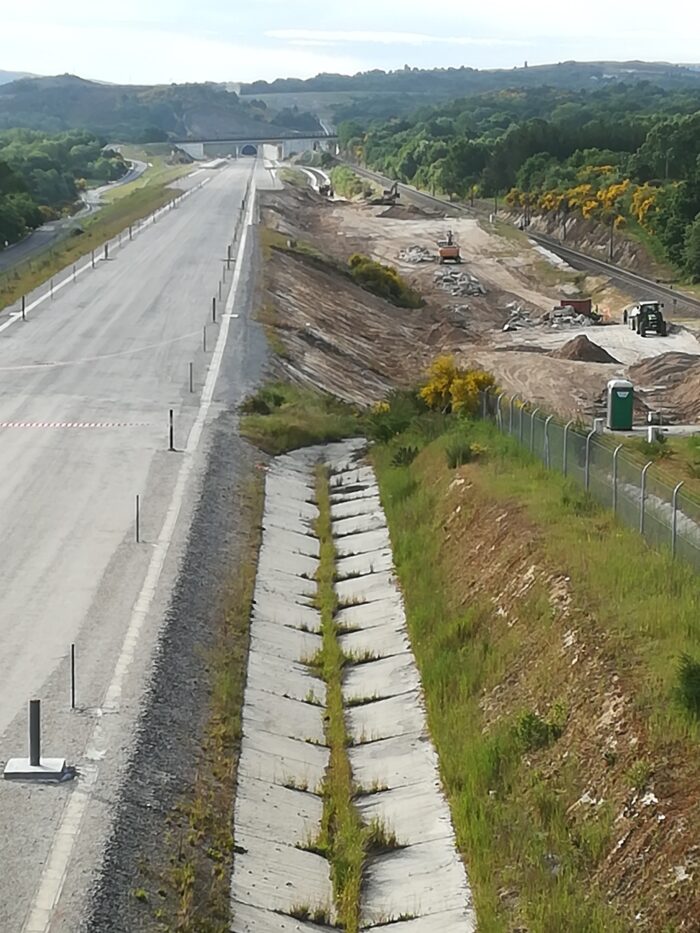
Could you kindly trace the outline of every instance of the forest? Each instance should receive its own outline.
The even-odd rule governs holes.
[[[700,90],[690,88],[669,89],[644,81],[636,83],[618,83],[589,91],[546,88],[497,91],[421,109],[406,119],[343,122],[338,129],[342,148],[349,156],[402,181],[458,198],[501,196],[526,216],[536,213],[555,213],[562,218],[573,212],[618,227],[625,225],[652,241],[665,258],[692,278],[700,280]]]
[[[103,148],[104,141],[85,131],[80,130],[53,135],[22,129],[0,131],[0,248],[16,242],[37,226],[71,208],[79,198],[79,192],[89,182],[103,183],[118,179],[128,168],[119,154]]]

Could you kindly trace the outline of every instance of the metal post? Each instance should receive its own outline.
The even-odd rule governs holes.
[[[554,416],[550,415],[545,421],[544,432],[544,459],[546,468],[549,469],[551,465],[550,450],[549,427]]]
[[[22,320],[26,322],[26,297],[22,295],[21,304],[21,312]]]
[[[612,496],[612,505],[613,513],[617,515],[618,489],[618,457],[620,452],[623,448],[623,445],[618,445],[613,453]]]
[[[169,413],[169,451],[175,451],[174,442],[174,410],[170,408]]]
[[[129,239],[130,241],[133,240],[133,230],[132,225],[129,225]]]
[[[501,408],[501,403],[506,394],[502,393],[497,397],[497,401],[496,422],[499,429],[503,434],[503,418]]]
[[[642,470],[641,476],[640,515],[640,524],[639,526],[640,534],[644,535],[645,517],[646,482],[646,475],[653,462],[648,462]]]
[[[231,247],[229,244],[227,247],[227,256],[226,263],[227,269],[230,269],[231,257]]]
[[[140,495],[137,494],[135,504],[135,535],[136,543],[140,543]],[[172,438],[171,440],[171,446],[172,444]]]
[[[76,689],[75,666],[75,644],[71,644],[71,653],[70,657],[71,673],[71,709],[75,709],[76,703]]]
[[[72,279],[74,283],[76,279],[76,265],[74,264],[72,268]]]
[[[217,318],[217,300],[215,296],[212,300],[212,320],[214,324],[216,324]]]
[[[50,281],[50,297],[53,298],[54,286],[54,282],[52,278]]]
[[[534,435],[535,417],[541,409],[537,408],[531,413],[530,443],[530,451],[533,452],[534,450]]]
[[[588,492],[590,488],[590,447],[592,438],[596,432],[594,428],[588,433],[586,440],[585,482],[585,488]]]
[[[96,250],[92,249],[91,254],[91,264],[93,270],[95,267],[95,251]]]
[[[189,390],[192,394],[194,390],[193,367],[193,362],[189,362]]]
[[[488,394],[488,390],[482,391],[481,398],[482,420],[486,420],[487,416],[487,412],[488,404],[487,400]]]
[[[675,559],[677,547],[677,519],[678,515],[677,510],[677,503],[679,491],[684,484],[683,480],[676,485],[673,492],[672,503],[673,512],[672,517],[672,557]]]
[[[564,427],[563,442],[563,475],[566,476],[567,474],[568,462],[568,433],[573,421],[569,421]]]
[[[206,353],[207,351],[207,331],[206,324],[203,328],[203,352]]]
[[[109,256],[109,244],[105,242],[104,247],[104,261],[108,260]]]
[[[39,768],[41,759],[40,715],[40,700],[30,700],[29,707],[29,752],[30,766]]]
[[[515,396],[510,398],[509,422],[509,434],[512,434],[513,426],[513,409],[515,400]]]
[[[218,286],[218,297],[220,301],[222,298],[222,283],[223,282],[219,281]]]
[[[524,403],[522,403],[520,407],[519,422],[519,440],[522,445],[523,442],[523,429],[524,407]]]

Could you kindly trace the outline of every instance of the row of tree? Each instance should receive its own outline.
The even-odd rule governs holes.
[[[410,120],[375,122],[366,127],[356,122],[345,122],[338,129],[343,150],[392,177],[459,198],[507,194],[510,204],[527,212],[578,213],[618,225],[627,222],[640,225],[660,244],[669,259],[697,278],[700,273],[700,206],[700,91],[690,90],[670,92],[644,83],[575,93],[544,89],[535,92],[516,90],[455,101],[441,107],[423,109]]]
[[[45,221],[71,208],[79,198],[79,191],[90,182],[103,183],[118,179],[128,168],[119,153],[104,149],[104,142],[87,131],[74,131],[48,136],[40,132],[22,129],[0,132],[0,248],[16,242]]]

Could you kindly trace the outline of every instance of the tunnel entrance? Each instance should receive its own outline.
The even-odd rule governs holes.
[[[258,153],[257,147],[251,144],[245,144],[241,149],[239,154],[243,157],[247,156],[250,157],[257,157]]]

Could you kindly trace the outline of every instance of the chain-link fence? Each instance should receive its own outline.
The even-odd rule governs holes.
[[[597,433],[571,421],[566,424],[517,398],[485,392],[481,397],[481,413],[484,418],[493,421],[501,432],[516,438],[520,444],[542,460],[549,469],[559,471],[583,487],[600,504],[612,510],[624,524],[639,531],[653,546],[670,549],[672,553],[690,562],[700,571],[700,503],[683,492],[683,482],[671,487],[652,469],[653,462],[641,463],[629,454],[613,435]]]

